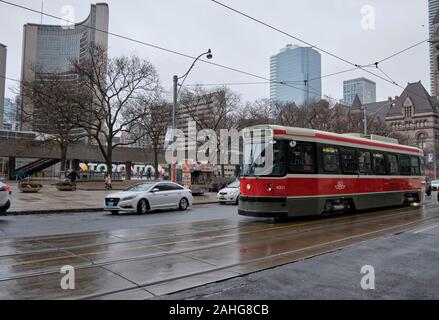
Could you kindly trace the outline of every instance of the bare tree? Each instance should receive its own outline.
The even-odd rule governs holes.
[[[236,113],[235,127],[241,129],[252,126],[256,125],[267,124],[277,124],[278,121],[277,116],[277,105],[268,99],[261,99],[254,102],[247,102],[245,106],[239,109]]]
[[[72,71],[79,76],[79,90],[76,97],[79,111],[75,123],[85,130],[90,138],[97,144],[107,165],[108,173],[112,174],[112,155],[114,147],[133,144],[144,138],[145,133],[135,129],[138,122],[148,114],[148,105],[158,99],[160,88],[157,72],[151,63],[134,55],[129,57],[124,56],[108,59],[106,51],[99,47],[93,47],[88,58],[81,61],[73,61],[72,66]],[[124,133],[129,135],[129,141],[117,140]]]
[[[155,103],[146,103],[147,111],[144,117],[140,118],[138,124],[138,130],[144,132],[149,143],[154,153],[154,160],[155,178],[158,179],[159,175],[158,169],[159,165],[158,155],[164,147],[165,140],[165,136],[168,128],[171,122],[172,112],[172,106],[168,103],[163,101],[159,101]]]
[[[21,91],[26,100],[32,105],[32,111],[22,110],[22,120],[33,123],[33,130],[37,132],[40,139],[48,142],[52,141],[56,141],[60,148],[61,152],[61,171],[65,171],[67,154],[69,145],[76,143],[85,136],[72,121],[76,116],[77,110],[71,98],[77,83],[75,77],[67,73],[44,73],[35,69],[35,81],[21,82]]]
[[[232,115],[239,109],[240,101],[240,96],[226,87],[219,87],[208,90],[200,86],[190,90],[186,89],[182,91],[180,101],[181,106],[180,111],[189,115],[190,119],[196,123],[198,129],[210,129],[216,132],[222,129],[226,129],[231,127],[233,123]]]
[[[195,121],[198,130],[209,129],[214,131],[220,137],[220,129],[230,129],[234,127],[234,121],[236,118],[236,114],[240,107],[241,100],[239,95],[226,87],[220,87],[207,90],[200,86],[190,90],[186,89],[182,92],[180,102],[181,106],[179,112],[188,116],[188,120]],[[218,140],[217,147],[218,152],[217,156],[219,156],[221,151],[219,138]],[[221,168],[221,175],[224,176],[224,166],[222,163]]]

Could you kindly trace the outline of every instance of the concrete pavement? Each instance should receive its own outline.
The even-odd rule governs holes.
[[[100,184],[101,190],[88,190],[79,189],[75,191],[58,191],[53,185],[45,184],[39,193],[21,193],[15,183],[10,185],[12,190],[11,201],[11,207],[7,214],[25,214],[70,212],[83,211],[102,211],[104,206],[104,197],[110,193],[117,191],[115,188],[111,191],[103,190],[102,184]],[[216,202],[216,193],[207,193],[203,196],[194,196],[194,205]],[[88,187],[92,187],[97,186],[97,183],[88,185]]]

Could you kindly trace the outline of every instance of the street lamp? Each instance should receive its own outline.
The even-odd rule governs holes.
[[[178,106],[178,95],[180,91],[178,88],[179,85],[178,82],[180,79],[184,79],[180,85],[180,90],[183,85],[187,77],[197,61],[202,57],[206,55],[207,59],[213,59],[213,55],[210,49],[208,51],[199,55],[194,61],[187,72],[184,75],[180,77],[176,75],[173,76],[173,99],[172,122],[173,145],[172,158],[172,164],[171,181],[176,182],[177,175],[176,172],[176,153],[175,155],[176,147],[175,135],[176,123],[176,114]]]

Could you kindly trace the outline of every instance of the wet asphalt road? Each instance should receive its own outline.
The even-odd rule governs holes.
[[[130,215],[113,216],[101,213],[82,213],[39,216],[21,216],[0,218],[0,227],[3,233],[0,243],[0,299],[142,299],[159,298],[175,292],[275,267],[318,255],[329,253],[372,239],[392,235],[415,228],[428,227],[433,223],[438,223],[439,212],[436,204],[431,204],[424,208],[397,208],[324,218],[296,219],[276,223],[271,220],[240,217],[236,213],[236,206],[204,205],[196,206],[184,213],[177,211],[156,213],[144,216]],[[60,269],[68,264],[75,269],[75,290],[63,290],[60,286]],[[385,258],[388,251],[384,250],[381,256]]]
[[[216,219],[249,220],[245,218],[237,215],[237,205],[230,205],[209,204],[192,206],[188,211],[157,211],[147,215],[127,214],[112,215],[108,212],[94,212],[49,214],[14,216],[0,216],[0,238],[23,237],[46,235],[54,235],[68,233],[75,233],[133,228],[137,227],[196,221],[205,221]]]

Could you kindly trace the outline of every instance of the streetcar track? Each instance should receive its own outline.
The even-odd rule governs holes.
[[[11,264],[14,266],[35,263],[69,259],[75,256],[90,256],[103,254],[110,253],[130,251],[138,250],[142,249],[155,248],[162,246],[194,242],[206,240],[212,240],[216,239],[242,235],[245,234],[263,232],[271,231],[277,229],[286,229],[292,227],[301,227],[305,225],[315,224],[319,224],[317,220],[315,223],[307,223],[291,225],[284,226],[276,228],[259,229],[255,230],[232,234],[228,234],[192,239],[185,240],[173,242],[160,243],[144,245],[136,247],[127,248],[119,250],[108,250],[96,252],[89,252],[61,257],[57,257],[25,261],[21,263]],[[348,221],[342,224],[323,225],[316,228],[304,229],[295,229],[296,233],[299,232],[307,232],[317,230],[323,227],[327,228],[331,227],[337,227],[352,223],[353,222],[362,223],[370,222],[379,219],[380,221],[400,214],[400,211],[392,214],[388,214],[385,216],[373,217],[369,217],[366,219],[362,219],[358,221]],[[70,250],[66,248],[58,248],[53,252],[58,252],[68,250]]]
[[[81,256],[95,256],[108,253],[132,251],[170,245],[188,243],[207,240],[211,240],[236,236],[255,233],[272,231],[274,230],[287,229],[295,227],[302,227],[308,225],[320,224],[322,221],[314,221],[312,222],[274,227],[253,230],[236,233],[213,236],[208,236],[199,238],[152,244],[142,244],[141,246],[126,248],[118,250],[106,250],[94,252],[88,252],[74,255]],[[376,220],[381,220],[394,217],[393,216],[401,214],[401,210],[394,213],[376,217],[368,217],[365,219],[361,219],[357,221],[347,221],[341,224],[335,224],[318,226],[317,228],[309,229],[311,231],[325,227],[325,228],[342,226],[353,222],[362,223],[370,222]],[[15,266],[36,263],[70,259],[73,256],[65,256],[61,257],[57,257],[38,259],[31,260],[13,264],[9,266]],[[70,248],[58,248],[48,252],[59,252],[65,250],[73,250]],[[96,246],[114,245],[114,243],[102,244]],[[410,213],[410,209],[402,211]],[[307,232],[306,228],[301,232]],[[301,231],[301,230],[297,228],[296,232]],[[337,219],[341,221],[346,219]],[[335,221],[327,220],[326,221],[334,222]],[[29,254],[33,254],[36,252],[32,252]],[[353,216],[350,220],[354,219]],[[21,257],[21,254],[17,255]]]
[[[58,234],[46,236],[28,237],[12,237],[0,239],[0,245],[8,243],[12,241],[16,243],[25,242],[39,242],[45,245],[47,240],[58,240],[76,238],[82,239],[102,235],[109,235],[109,237],[113,237],[123,239],[122,237],[112,234],[112,232],[118,233],[117,232],[130,230],[131,231],[139,230],[151,227],[147,226],[145,227],[140,227],[124,229],[120,229],[113,231],[106,230],[100,231],[94,231],[66,234]],[[304,217],[304,219],[320,219],[317,221],[333,220],[352,217],[359,215],[370,216],[380,214],[386,214],[386,212],[393,211],[395,207],[391,208],[385,208],[377,211],[362,213],[362,212],[340,216],[320,216]],[[399,212],[414,209],[427,209],[438,205],[435,203],[427,203],[418,208],[408,207],[402,207],[396,210]],[[138,241],[151,240],[168,237],[169,236],[160,236],[148,238],[133,239],[129,239],[119,242],[110,242],[113,243],[133,242]],[[184,233],[180,234],[176,233],[172,236],[182,236],[195,234],[212,231],[217,231],[218,229],[213,228],[210,230],[202,230],[194,232]],[[212,220],[203,220],[198,222],[211,224],[213,222],[223,221],[223,219],[216,219]],[[262,220],[251,220],[250,223],[254,223],[255,225]],[[108,244],[109,243],[104,243],[100,244],[92,244],[89,246],[96,246]],[[238,227],[224,229],[224,230],[240,228]],[[172,225],[176,223],[167,223],[166,225]],[[270,223],[270,225],[276,225],[276,223]],[[182,223],[188,223],[187,221]]]
[[[40,242],[40,244],[48,246],[49,248],[42,249],[30,251],[25,251],[2,255],[0,255],[0,259],[10,257],[32,254],[48,253],[66,249],[66,250],[83,249],[102,246],[111,245],[130,243],[137,242],[155,240],[160,239],[164,239],[188,236],[199,234],[213,232],[211,231],[219,232],[228,231],[242,228],[240,226],[236,226],[232,228],[205,230],[197,232],[176,234],[168,235],[164,236],[141,238],[131,239],[127,239],[119,241],[110,242],[98,243],[83,245],[72,246],[62,247],[58,247],[54,244],[49,242],[45,242],[38,240],[31,240]],[[117,236],[111,235],[120,239],[124,239]]]
[[[272,259],[285,256],[303,251],[312,250],[318,248],[332,245],[336,243],[340,243],[359,238],[367,237],[371,235],[388,231],[395,229],[396,230],[428,221],[430,220],[437,219],[437,217],[432,217],[417,221],[390,227],[380,229],[369,232],[351,236],[318,244],[292,250],[271,255],[253,259],[240,263],[235,263],[193,273],[186,275],[177,276],[166,279],[142,283],[132,287],[115,290],[111,290],[107,292],[103,293],[87,295],[79,298],[79,300],[92,299],[101,298],[112,294],[125,292],[130,290],[148,287],[149,286],[159,285],[170,282],[210,273],[215,272],[222,271],[227,269],[234,268]],[[336,251],[358,244],[360,242],[356,242],[346,245],[342,245],[317,254],[316,253],[294,260],[278,264],[274,267],[280,266],[301,260]],[[260,271],[268,268],[262,268],[264,269],[246,273],[240,273],[241,276]],[[371,240],[369,239],[365,239],[364,241]]]
[[[12,253],[10,254],[0,255],[0,259],[16,257],[33,254],[54,253],[64,250],[77,250],[103,246],[131,243],[145,241],[151,241],[159,239],[170,239],[169,235],[165,236],[130,239],[119,241],[82,245],[62,247],[58,247],[54,244],[42,241],[39,239],[32,240],[49,247],[44,249]],[[363,219],[362,221],[369,221],[376,218],[392,217],[392,216],[400,214],[402,212],[409,212],[417,209],[412,208],[402,208],[395,210],[390,209],[383,211],[367,213],[359,213],[355,215],[333,216],[324,217],[323,219],[315,220],[303,223],[297,223],[276,227],[276,224],[269,224],[270,228],[266,229],[259,229],[253,230],[256,232],[267,230],[281,228],[297,227],[314,224],[322,224],[326,222],[337,222],[341,220],[352,220],[356,218]],[[212,232],[212,231],[219,232],[229,231],[244,228],[240,226],[234,226],[236,227],[220,229],[206,230],[191,233],[175,234],[172,235],[173,238],[190,236],[200,234]],[[170,242],[150,245],[171,245],[181,243],[178,241],[174,242]],[[200,240],[205,240],[205,238],[190,239],[190,242],[194,242]],[[258,225],[250,222],[249,228],[258,227]],[[101,254],[106,253],[109,251],[102,251],[95,254]],[[237,233],[232,235],[238,235],[243,233]],[[124,251],[128,249],[122,249],[118,251]],[[69,236],[64,236],[64,238],[69,238]],[[214,220],[218,222],[223,220]],[[148,248],[143,246],[139,248]],[[393,213],[387,213],[388,211]]]
[[[235,243],[235,241],[228,241],[230,242],[221,243],[214,245],[205,246],[189,249],[184,249],[173,251],[168,251],[139,256],[134,257],[115,260],[100,262],[95,262],[87,258],[83,257],[83,259],[87,259],[88,264],[75,266],[75,270],[79,270],[91,268],[96,267],[100,267],[109,265],[117,263],[130,262],[140,260],[160,257],[164,257],[168,255],[178,255],[184,253],[200,250],[210,249],[224,246],[230,244]],[[0,282],[34,277],[38,276],[54,274],[59,272],[59,268],[55,268],[48,270],[40,271],[32,273],[23,274],[11,277],[4,278],[0,278]],[[72,252],[70,258],[75,258],[77,255]]]
[[[176,255],[182,255],[186,253],[215,248],[237,243],[237,241],[235,240],[219,243],[214,245],[202,246],[191,248],[172,251],[166,251],[158,246],[160,246],[164,244],[159,244],[148,246],[149,247],[164,251],[150,254],[101,262],[96,262],[86,257],[90,255],[83,254],[79,255],[69,251],[63,250],[70,255],[65,257],[65,259],[78,258],[84,260],[90,264],[76,266],[75,269],[79,270],[105,266],[114,264],[155,258]],[[24,273],[16,276],[1,278],[0,282],[34,277],[59,273],[59,268],[55,268],[53,269],[28,273]],[[317,231],[322,228],[333,229],[352,224],[353,221],[347,221],[341,224],[325,225],[312,228],[290,230],[295,232],[295,235],[308,232]],[[386,218],[390,218],[401,213],[402,212],[396,212],[385,216],[371,217],[353,222],[360,224],[368,223],[377,219],[382,220]],[[430,219],[435,219],[438,217],[428,217],[430,218],[409,222],[412,223],[422,223]],[[286,236],[281,234],[271,238],[275,239]],[[216,239],[214,238],[207,239],[191,239],[195,241]],[[221,237],[232,236],[236,236],[241,234],[235,234],[231,235],[226,235]],[[28,264],[35,263],[35,261],[24,261]],[[262,229],[261,232],[266,231],[271,231],[273,230]],[[60,260],[61,257],[57,257],[52,260]],[[398,224],[395,228],[406,224]],[[14,265],[21,265],[19,264],[11,264]],[[411,210],[404,210],[409,212]],[[114,251],[109,251],[110,253]],[[62,251],[63,249],[58,250]]]

